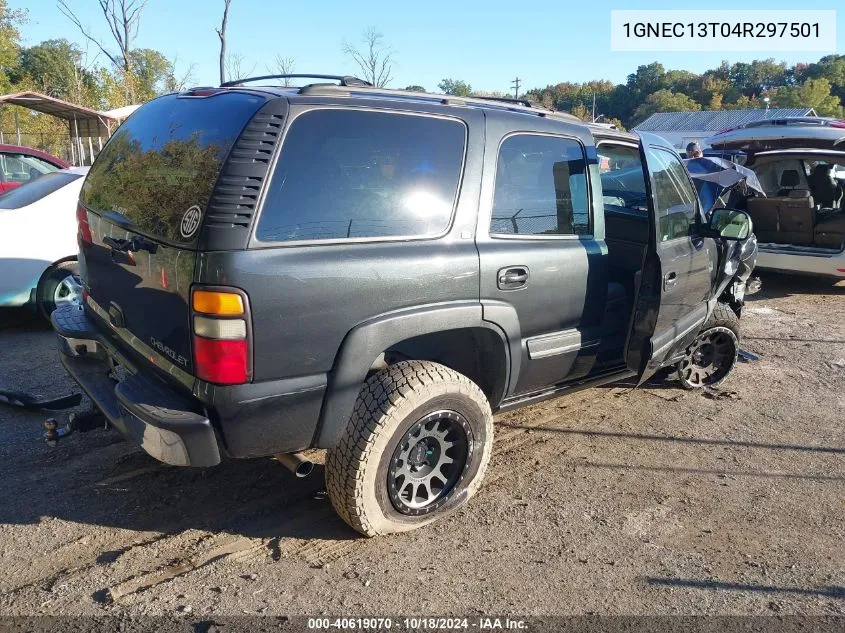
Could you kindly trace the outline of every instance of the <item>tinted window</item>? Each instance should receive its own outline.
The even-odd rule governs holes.
[[[500,148],[499,153],[490,233],[497,234],[540,235],[581,235],[590,234],[589,208],[585,157],[582,146],[575,140],[540,135],[518,134],[505,139]]]
[[[598,147],[598,155],[604,207],[607,212],[633,213],[637,215],[648,216],[648,198],[642,160],[638,149],[625,146],[614,146],[603,144]]]
[[[191,242],[198,230],[185,239],[180,232],[180,223],[187,210],[194,206],[204,211],[219,173],[231,147],[250,118],[264,102],[263,98],[242,93],[225,93],[205,98],[188,98],[171,95],[154,100],[139,108],[112,136],[95,161],[83,186],[81,198],[88,207],[99,213],[110,213],[140,232],[178,242]]]
[[[76,179],[81,178],[83,174],[78,174],[56,171],[12,189],[0,196],[0,209],[16,209],[29,205],[54,192]]]
[[[656,212],[661,239],[663,241],[684,237],[693,234],[696,226],[697,194],[688,177],[686,169],[677,156],[670,152],[650,147],[647,151],[649,162],[649,168],[652,172],[656,205]]]
[[[463,162],[466,127],[457,121],[412,115],[335,109],[306,112],[293,122],[285,139],[256,232],[256,238],[264,242],[403,236],[435,236],[446,230],[450,222]]]

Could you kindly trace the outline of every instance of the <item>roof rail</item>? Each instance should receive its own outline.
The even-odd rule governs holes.
[[[530,108],[535,108],[548,109],[541,106],[537,102],[533,102],[527,99],[526,99],[492,96],[479,96],[473,95],[468,98],[478,99],[524,106]]]
[[[392,96],[413,96],[418,98],[435,99],[446,105],[462,105],[473,104],[483,106],[492,106],[497,103],[502,108],[511,111],[527,113],[542,117],[549,117],[574,122],[583,123],[578,117],[569,113],[547,108],[535,102],[524,99],[513,99],[501,97],[480,97],[472,96],[468,97],[422,92],[417,92],[398,89],[380,88],[368,85],[363,87],[377,95]],[[338,90],[338,86],[326,86],[326,90]]]
[[[272,74],[238,79],[221,83],[219,87],[229,87],[241,85],[245,83],[250,82],[273,79],[284,79],[301,78],[331,80],[337,81],[340,86],[351,87],[372,87],[371,83],[356,77],[347,75],[343,76],[339,75],[309,74]]]

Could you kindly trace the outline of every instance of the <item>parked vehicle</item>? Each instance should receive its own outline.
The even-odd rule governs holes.
[[[88,167],[50,172],[0,196],[0,263],[3,273],[0,277],[0,307],[16,307],[32,304],[46,319],[60,305],[78,303],[81,299],[82,286],[78,276],[76,210],[79,193]]]
[[[643,382],[663,367],[675,367],[685,387],[717,384],[735,363],[744,285],[755,255],[747,215],[723,208],[704,221],[693,185],[676,152],[659,136],[626,134],[524,104],[379,89],[352,77],[327,77],[334,81],[295,88],[245,87],[239,82],[165,96],[145,104],[119,128],[102,150],[83,185],[78,219],[86,299],[83,306],[53,313],[63,364],[112,424],[159,460],[178,465],[211,467],[225,457],[275,456],[302,475],[307,469],[303,449],[325,448],[327,490],[335,509],[351,527],[369,536],[413,529],[463,505],[479,487],[492,451],[492,413],[627,377]]]
[[[70,163],[48,153],[33,148],[11,145],[0,144],[0,195],[12,189],[46,174],[71,167]]]
[[[766,197],[752,196],[747,199],[747,210],[754,222],[754,230],[760,242],[758,268],[793,273],[800,273],[845,280],[845,182],[841,177],[845,168],[845,121],[826,118],[799,117],[754,123],[718,134],[708,141],[716,148],[743,152],[746,156],[746,166],[755,172],[765,192]]]

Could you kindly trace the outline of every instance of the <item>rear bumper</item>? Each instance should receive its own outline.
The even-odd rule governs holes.
[[[197,403],[181,396],[155,378],[137,371],[97,332],[81,308],[72,305],[56,310],[52,316],[52,323],[57,335],[62,364],[83,390],[115,428],[138,443],[150,455],[165,463],[182,466],[210,467],[218,464],[221,459],[218,443],[213,426],[208,418],[198,411]],[[127,374],[119,380],[114,377],[117,363]]]
[[[784,250],[769,249],[765,247],[759,247],[756,265],[757,269],[776,271],[785,273],[802,274],[832,278],[845,279],[845,252],[831,254],[791,252]]]
[[[260,457],[303,450],[314,446],[326,384],[326,374],[310,375],[238,385],[220,386],[197,380],[191,385],[173,385],[156,372],[161,360],[155,366],[136,350],[130,348],[113,332],[98,324],[99,320],[78,307],[68,306],[56,310],[51,317],[56,332],[63,365],[117,429],[140,444],[153,457],[170,464],[207,467],[219,463],[222,455],[237,458]],[[119,380],[113,370],[116,364],[123,368]]]

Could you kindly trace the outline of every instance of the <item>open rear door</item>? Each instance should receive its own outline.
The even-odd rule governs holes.
[[[650,237],[639,279],[632,319],[626,344],[626,363],[638,376],[639,383],[645,382],[661,367],[674,361],[694,340],[707,317],[717,254],[713,240],[700,237],[700,202],[688,173],[676,152],[668,142],[655,135],[640,133],[640,148],[649,198]]]

